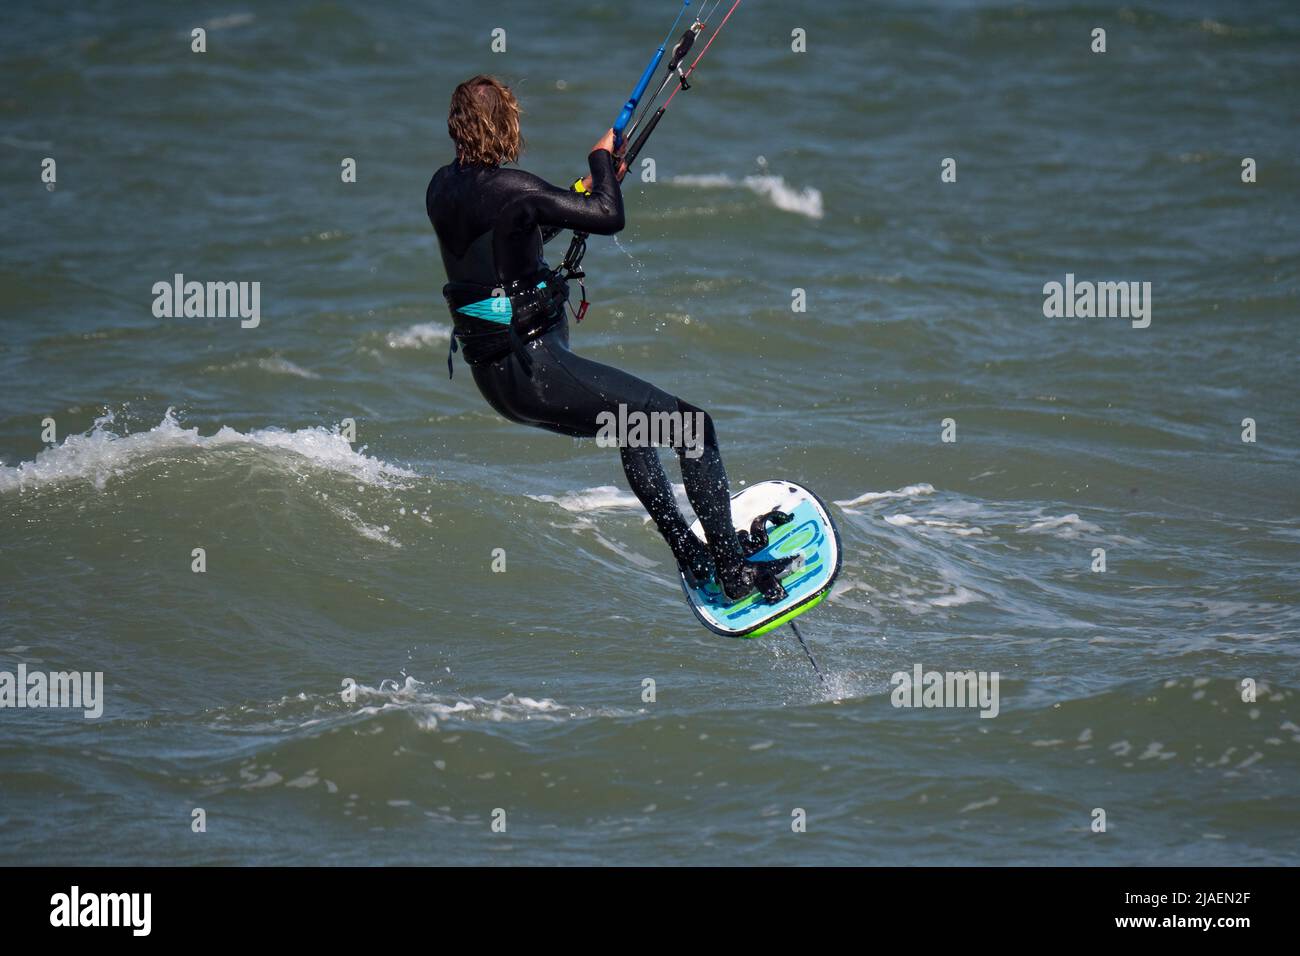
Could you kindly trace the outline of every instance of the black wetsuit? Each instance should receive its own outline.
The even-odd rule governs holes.
[[[599,149],[588,156],[593,186],[586,194],[558,188],[523,170],[454,162],[436,171],[426,193],[426,209],[437,235],[449,283],[444,290],[456,324],[453,345],[462,344],[478,389],[491,406],[509,420],[580,438],[597,436],[600,413],[618,411],[700,413],[704,424],[703,451],[695,457],[678,447],[686,493],[704,528],[707,548],[693,535],[680,512],[655,447],[620,447],[622,462],[629,484],[670,546],[680,565],[705,581],[715,572],[729,594],[743,594],[755,585],[761,566],[746,560],[731,517],[729,488],[712,421],[705,412],[625,372],[570,352],[566,286],[543,260],[543,244],[564,229],[609,236],[624,228],[624,211],[611,153]],[[494,306],[507,307],[492,294],[508,301],[513,313],[508,320]]]

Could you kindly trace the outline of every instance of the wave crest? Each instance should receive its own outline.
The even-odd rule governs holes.
[[[277,428],[257,429],[244,433],[224,425],[213,435],[201,436],[196,428],[184,428],[170,407],[159,424],[145,432],[118,434],[112,430],[113,414],[98,417],[88,432],[70,435],[60,444],[41,451],[33,460],[13,466],[0,466],[0,493],[31,490],[73,480],[88,480],[101,490],[110,479],[165,453],[185,449],[210,449],[258,448],[303,459],[324,470],[345,474],[361,483],[389,487],[403,479],[419,477],[416,473],[355,450],[336,426],[329,430],[319,425],[290,432]]]

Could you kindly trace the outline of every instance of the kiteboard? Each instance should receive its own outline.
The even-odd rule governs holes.
[[[733,603],[713,580],[698,589],[682,573],[681,584],[695,616],[708,629],[723,636],[757,638],[810,610],[824,599],[840,570],[841,551],[838,533],[824,504],[814,493],[792,481],[768,480],[750,486],[731,496],[732,517],[737,527],[748,530],[756,518],[777,511],[792,518],[779,526],[768,521],[764,528],[769,539],[765,547],[750,556],[752,560],[773,560],[795,557],[793,565],[780,580],[787,596],[773,604],[756,591]],[[701,522],[697,519],[691,530],[704,540]]]

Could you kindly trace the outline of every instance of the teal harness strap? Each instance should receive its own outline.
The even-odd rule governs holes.
[[[514,350],[527,374],[531,372],[531,363],[524,349],[525,342],[548,330],[562,319],[568,296],[568,284],[554,272],[546,271],[538,282],[535,277],[494,288],[475,283],[448,282],[442,292],[455,322],[460,315],[504,328],[473,331],[454,327],[450,337],[448,357],[449,378],[454,377],[454,355],[460,343],[466,346],[466,360],[472,365],[493,360]],[[500,340],[503,347],[491,348],[492,340]],[[468,351],[472,344],[477,355]],[[480,351],[478,343],[482,344],[484,351]]]
[[[513,315],[513,304],[510,297],[505,295],[494,295],[488,298],[457,307],[456,311],[468,316],[505,325],[510,325]]]

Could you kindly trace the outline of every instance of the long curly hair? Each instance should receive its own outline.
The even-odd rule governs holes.
[[[521,112],[518,102],[509,88],[494,77],[486,75],[478,75],[458,85],[452,95],[448,120],[448,132],[456,147],[457,160],[463,164],[497,165],[517,161],[523,149],[519,120]]]

